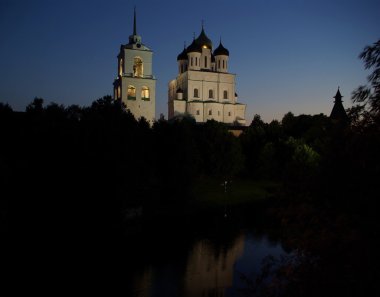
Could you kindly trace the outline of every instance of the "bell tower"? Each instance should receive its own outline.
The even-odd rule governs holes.
[[[117,57],[118,63],[117,77],[114,82],[114,99],[122,101],[126,107],[134,115],[136,119],[143,117],[152,125],[155,118],[155,94],[156,80],[152,72],[152,59],[153,51],[142,43],[142,39],[140,35],[137,34],[136,13],[136,9],[134,9],[133,28],[133,33],[129,37],[129,43],[120,46],[120,51]]]

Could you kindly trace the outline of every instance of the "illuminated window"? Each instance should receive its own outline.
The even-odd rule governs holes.
[[[227,90],[224,90],[223,95],[223,99],[228,99],[228,94]]]
[[[121,76],[123,73],[123,59],[120,59],[119,62],[119,75]]]
[[[128,87],[127,98],[129,100],[135,100],[136,98],[136,88],[133,86],[129,85]]]
[[[199,98],[199,92],[197,88],[195,88],[194,91],[194,96],[195,98]]]
[[[142,87],[141,95],[141,99],[144,100],[150,100],[150,95],[149,88],[145,86]]]
[[[210,99],[214,98],[213,94],[213,90],[210,89],[209,92],[209,98],[212,98]]]
[[[133,72],[133,76],[136,77],[143,77],[143,62],[141,58],[139,57],[135,57],[134,59]]]
[[[115,96],[119,99],[121,96],[121,90],[119,85],[117,88],[117,96]]]

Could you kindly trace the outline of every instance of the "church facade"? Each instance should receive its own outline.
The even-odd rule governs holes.
[[[128,110],[134,115],[136,119],[143,117],[151,124],[152,124],[155,118],[155,98],[156,80],[152,71],[152,50],[142,43],[141,36],[137,35],[136,20],[136,10],[134,13],[133,34],[129,36],[129,43],[121,46],[120,51],[117,57],[118,63],[117,77],[113,83],[114,95],[114,99],[123,102]]]
[[[246,105],[238,102],[235,86],[235,74],[228,72],[229,52],[220,42],[218,47],[214,51],[212,42],[207,36],[202,25],[202,30],[199,36],[187,47],[185,46],[183,50],[177,57],[178,67],[178,74],[176,78],[169,82],[168,99],[168,115],[169,119],[186,115],[191,115],[199,124],[208,120],[214,120],[233,125],[246,125],[245,115]]]

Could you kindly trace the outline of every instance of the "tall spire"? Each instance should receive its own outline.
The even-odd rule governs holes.
[[[136,6],[134,6],[134,16],[133,31],[133,35],[137,35],[136,22]]]
[[[132,35],[129,36],[129,44],[136,44],[140,49],[141,43],[141,35],[140,37],[137,33],[136,9],[136,6],[134,6],[134,10],[133,27],[133,31]]]
[[[342,102],[342,100],[343,96],[341,95],[339,85],[338,88],[336,95],[332,98],[335,98],[335,102]]]
[[[340,121],[346,123],[349,121],[348,117],[344,108],[343,105],[342,97],[343,97],[340,92],[340,89],[339,86],[336,95],[332,98],[335,98],[334,105],[330,115],[330,118],[334,120]]]

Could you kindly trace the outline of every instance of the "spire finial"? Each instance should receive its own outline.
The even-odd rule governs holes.
[[[204,20],[202,18],[201,22],[202,30],[204,30]]]
[[[137,35],[136,22],[136,6],[134,6],[134,16],[133,31],[133,35]]]
[[[220,44],[222,44],[222,39],[220,34]]]

